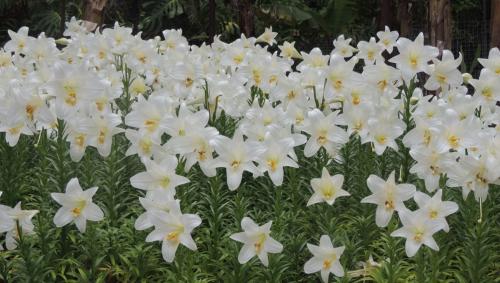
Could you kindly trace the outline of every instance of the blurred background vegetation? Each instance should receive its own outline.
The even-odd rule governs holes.
[[[41,31],[52,37],[61,36],[65,22],[73,16],[95,22],[105,26],[110,26],[116,21],[131,27],[136,31],[143,31],[143,37],[147,38],[161,34],[162,30],[172,28],[182,28],[184,35],[193,43],[209,42],[214,34],[221,34],[223,40],[229,41],[239,37],[240,32],[249,35],[259,35],[267,26],[273,26],[273,30],[279,31],[279,40],[296,41],[296,46],[305,51],[317,46],[326,51],[331,50],[333,38],[342,33],[354,38],[354,45],[359,39],[367,40],[386,25],[393,29],[399,30],[401,35],[413,38],[418,32],[423,31],[428,42],[435,45],[440,45],[439,40],[444,41],[443,47],[462,52],[466,60],[478,56],[485,56],[491,46],[498,46],[500,39],[500,0],[0,0],[0,43],[8,40],[7,29],[17,30],[20,26],[29,26],[31,35],[38,35]]]

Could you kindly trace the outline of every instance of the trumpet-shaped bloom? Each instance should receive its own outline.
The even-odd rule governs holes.
[[[346,248],[343,246],[338,247],[334,247],[330,238],[328,235],[322,235],[320,239],[320,245],[318,246],[307,243],[307,246],[309,250],[314,256],[305,263],[304,268],[305,273],[309,274],[314,273],[320,271],[323,282],[328,282],[329,274],[332,273],[336,276],[340,277],[344,277],[344,270],[340,262],[340,258]]]
[[[19,238],[20,231],[23,235],[29,235],[34,234],[34,226],[32,222],[32,218],[40,211],[36,210],[23,210],[21,207],[21,202],[18,202],[15,207],[12,208],[4,205],[0,205],[0,233],[7,232],[5,238],[6,248],[11,251],[17,247],[17,241]],[[17,223],[19,223],[20,230],[18,228]],[[1,245],[0,248],[1,251]]]
[[[250,142],[245,142],[241,133],[237,131],[232,139],[222,136],[213,145],[216,151],[220,155],[214,161],[216,167],[222,167],[226,168],[227,184],[230,190],[236,190],[239,186],[241,182],[243,173],[244,171],[248,171],[256,175],[260,175],[260,172],[253,162],[264,150],[262,147]]]
[[[342,187],[344,179],[344,175],[338,174],[331,177],[328,171],[324,166],[321,178],[315,178],[311,180],[311,186],[314,192],[307,204],[307,206],[322,202],[326,202],[331,206],[338,197],[347,196],[351,195],[347,191],[343,190]]]
[[[257,255],[264,266],[268,267],[268,253],[279,253],[283,250],[283,246],[277,241],[270,236],[272,220],[261,226],[257,225],[250,217],[244,217],[241,222],[242,232],[231,235],[230,238],[244,244],[238,256],[238,261],[243,265],[256,255]]]
[[[166,156],[159,162],[149,160],[145,160],[146,172],[141,172],[131,177],[130,182],[132,186],[141,190],[163,192],[173,196],[176,194],[175,187],[188,183],[190,181],[185,177],[176,174],[175,172],[178,162],[176,156]]]
[[[442,201],[442,190],[439,190],[431,197],[421,192],[416,192],[414,196],[415,201],[419,207],[419,208],[428,219],[437,221],[442,222],[443,230],[448,233],[449,229],[449,226],[445,218],[445,217],[458,211],[458,206],[455,202],[449,201]]]
[[[414,42],[406,38],[399,38],[396,44],[399,54],[391,58],[389,61],[396,64],[397,68],[400,69],[405,80],[410,81],[418,72],[429,72],[429,67],[428,63],[440,53],[436,47],[428,46],[424,46],[424,37],[423,33],[419,33]]]
[[[310,137],[305,146],[304,150],[304,154],[306,157],[310,157],[317,153],[320,148],[323,147],[327,148],[332,146],[335,144],[342,144],[346,143],[348,139],[347,134],[344,130],[335,125],[338,124],[343,124],[343,122],[335,111],[326,116],[318,109],[314,109],[308,113],[309,124],[301,129],[310,135]]]
[[[146,238],[146,242],[158,241],[162,241],[162,255],[165,261],[169,263],[173,262],[179,243],[194,251],[198,249],[191,235],[192,230],[201,224],[201,220],[199,216],[195,214],[182,214],[178,205],[173,205],[168,213],[164,211],[154,211],[153,214],[152,222],[155,228]]]
[[[413,197],[417,188],[411,184],[396,184],[395,179],[395,171],[392,171],[386,182],[376,175],[370,175],[367,180],[368,187],[373,194],[361,200],[362,203],[369,203],[377,205],[376,216],[376,224],[380,227],[384,227],[388,225],[394,211],[400,211],[406,208],[403,202]]]
[[[443,223],[439,221],[431,220],[423,215],[422,214],[423,212],[419,210],[413,212],[405,209],[398,211],[403,227],[400,228],[391,233],[391,236],[396,237],[406,237],[405,250],[408,257],[413,257],[423,244],[434,250],[438,251],[440,249],[432,236],[437,232],[443,228]]]
[[[64,226],[72,222],[74,222],[80,232],[83,233],[86,231],[86,224],[87,220],[92,221],[100,221],[104,218],[104,214],[100,207],[93,203],[92,198],[95,194],[98,188],[97,187],[93,187],[87,190],[82,190],[77,178],[72,178],[67,184],[65,193],[51,193],[51,197],[62,206],[56,213],[53,220],[55,225],[58,227]]]

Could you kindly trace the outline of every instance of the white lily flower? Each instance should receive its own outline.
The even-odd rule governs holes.
[[[194,251],[198,249],[191,235],[192,230],[201,224],[201,220],[199,216],[195,214],[182,214],[178,205],[173,205],[168,213],[164,211],[154,211],[153,214],[152,223],[154,224],[155,230],[150,233],[146,238],[146,242],[158,241],[162,241],[162,255],[164,260],[169,263],[173,262],[179,243]]]
[[[443,228],[443,223],[439,221],[431,220],[423,215],[422,216],[423,211],[419,210],[415,211],[411,211],[404,209],[398,211],[403,227],[400,228],[391,233],[391,237],[406,237],[405,250],[408,257],[413,257],[423,244],[434,250],[438,251],[439,247],[432,236],[437,232]]]
[[[72,222],[74,222],[81,233],[86,232],[86,221],[100,221],[104,218],[104,214],[100,207],[92,202],[92,198],[95,194],[98,188],[94,187],[84,191],[81,187],[77,178],[72,178],[67,184],[65,193],[51,193],[51,197],[62,206],[56,213],[53,220],[55,225],[58,227],[62,227]]]
[[[331,177],[327,169],[323,166],[321,178],[315,178],[311,180],[311,186],[314,192],[307,204],[307,206],[322,202],[326,202],[331,206],[338,197],[347,196],[351,196],[348,192],[342,189],[342,187],[344,180],[344,175],[338,174]]]
[[[336,276],[340,277],[344,277],[344,270],[339,260],[345,249],[345,246],[334,247],[330,238],[328,235],[322,235],[320,239],[320,245],[318,246],[307,243],[308,250],[313,254],[313,258],[310,259],[305,263],[304,268],[305,273],[309,274],[314,273],[320,271],[323,282],[328,282],[329,274],[332,273]]]
[[[376,216],[376,224],[380,227],[386,227],[390,220],[394,211],[400,211],[406,208],[403,202],[413,197],[417,188],[411,184],[396,184],[395,179],[395,171],[392,171],[386,182],[376,175],[370,175],[367,180],[368,187],[373,194],[362,199],[360,203],[369,203],[377,205]]]
[[[424,215],[426,215],[429,220],[434,220],[442,222],[443,230],[448,233],[449,230],[449,226],[445,218],[445,217],[454,213],[458,211],[458,206],[455,202],[449,201],[442,201],[442,190],[440,189],[431,197],[421,192],[416,192],[414,196],[415,201]]]
[[[264,266],[268,267],[268,253],[279,253],[283,250],[283,246],[279,242],[272,238],[270,236],[272,220],[261,226],[257,225],[250,217],[244,217],[241,222],[241,225],[243,232],[232,234],[229,238],[244,244],[238,256],[238,261],[243,265],[256,255],[257,255]]]
[[[242,134],[237,130],[232,139],[222,136],[212,144],[219,155],[214,161],[216,167],[223,167],[226,169],[227,183],[230,190],[236,190],[239,186],[241,182],[243,173],[245,171],[250,171],[255,177],[261,174],[260,172],[253,162],[264,150],[261,146],[251,142],[244,142]]]
[[[161,191],[167,193],[173,197],[176,193],[175,188],[178,186],[189,183],[189,179],[183,176],[177,175],[175,172],[178,162],[176,157],[170,155],[165,157],[159,162],[148,160],[143,160],[146,167],[146,172],[141,172],[131,177],[130,182],[132,186],[138,189],[149,191]]]

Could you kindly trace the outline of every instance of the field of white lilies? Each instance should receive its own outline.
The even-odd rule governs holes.
[[[79,21],[71,19],[62,39],[30,36],[28,28],[8,32],[11,38],[0,51],[0,282],[422,282],[500,282],[500,49],[491,49],[487,58],[477,59],[482,68],[476,79],[466,72],[461,55],[424,44],[423,33],[409,40],[386,28],[367,41],[359,41],[355,48],[350,38],[337,37],[332,52],[315,48],[308,52],[299,52],[291,42],[277,43],[271,28],[257,38],[244,36],[228,44],[216,37],[211,45],[191,46],[180,30],[165,30],[162,37],[146,40],[120,24],[92,33],[86,32]]]

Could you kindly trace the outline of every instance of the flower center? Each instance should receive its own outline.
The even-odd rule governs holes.
[[[267,237],[265,233],[260,233],[258,236],[257,240],[254,244],[254,247],[257,254],[259,254],[261,251],[263,247],[265,241]]]

